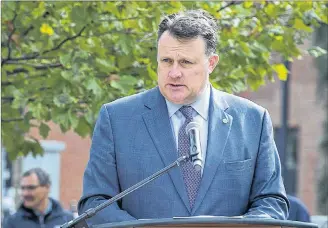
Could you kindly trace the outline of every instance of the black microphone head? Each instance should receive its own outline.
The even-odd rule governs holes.
[[[187,123],[186,130],[187,135],[191,129],[195,128],[199,129],[200,128],[200,124],[196,122],[190,122],[188,125]]]
[[[200,124],[196,122],[190,122],[186,127],[186,133],[189,137],[190,144],[190,148],[189,152],[191,160],[195,169],[198,171],[202,169],[203,165],[201,148],[200,135]]]

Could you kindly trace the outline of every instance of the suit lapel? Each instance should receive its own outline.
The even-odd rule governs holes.
[[[193,215],[199,206],[200,206],[212,182],[215,175],[217,169],[223,157],[223,153],[225,146],[227,140],[229,135],[233,119],[232,116],[225,112],[226,109],[228,109],[228,105],[224,99],[222,94],[218,91],[212,88],[211,93],[209,112],[208,134],[207,149],[206,156],[205,165],[199,191],[192,212]]]
[[[167,166],[178,159],[177,152],[176,143],[173,136],[173,132],[171,128],[171,124],[169,119],[167,107],[164,97],[160,93],[157,87],[151,91],[151,95],[146,98],[149,99],[145,101],[145,105],[149,110],[143,114],[143,118],[148,131],[165,166]],[[189,212],[191,212],[187,194],[181,172],[179,167],[174,167],[176,168],[171,169],[168,173],[177,191]]]

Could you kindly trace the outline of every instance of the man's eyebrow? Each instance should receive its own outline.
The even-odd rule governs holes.
[[[195,59],[191,57],[187,56],[178,56],[178,58],[179,60],[184,59],[190,60],[191,61],[195,61]],[[163,56],[159,56],[157,57],[162,59],[163,58],[175,59],[167,55],[161,55]]]

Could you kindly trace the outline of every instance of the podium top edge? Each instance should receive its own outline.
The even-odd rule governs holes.
[[[90,226],[93,228],[108,228],[115,227],[119,228],[128,227],[136,227],[166,225],[171,225],[194,224],[227,224],[231,225],[235,224],[238,225],[242,224],[249,225],[267,225],[281,227],[307,228],[319,228],[317,224],[296,221],[286,220],[282,220],[267,218],[239,218],[214,216],[215,217],[199,217],[185,217],[171,218],[149,219],[142,219],[138,220],[128,221],[113,223],[108,223],[97,225]]]

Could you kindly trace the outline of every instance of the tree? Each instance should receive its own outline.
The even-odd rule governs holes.
[[[287,71],[282,63],[272,63],[271,54],[277,53],[287,60],[307,54],[320,55],[324,52],[319,47],[301,51],[297,46],[312,33],[312,27],[327,22],[327,7],[319,2],[250,2],[246,1],[212,2],[176,2],[146,2],[112,2],[52,2],[34,1],[32,2],[2,2],[1,64],[2,68],[1,90],[2,114],[2,143],[12,158],[30,153],[34,154],[43,153],[38,140],[29,135],[30,128],[38,128],[41,136],[46,138],[50,129],[47,123],[52,121],[60,126],[63,132],[72,129],[82,136],[90,135],[101,104],[152,87],[156,85],[156,35],[157,25],[163,15],[186,9],[202,8],[208,11],[217,19],[220,30],[219,34],[218,51],[221,60],[217,69],[211,76],[211,82],[215,87],[228,92],[240,92],[249,88],[254,90],[263,85],[267,79],[272,80],[275,73],[282,80],[286,79]]]
[[[328,60],[327,55],[318,57],[315,62],[317,66],[318,72],[318,81],[317,92],[319,100],[321,101],[325,109],[326,114],[326,118],[323,124],[323,133],[321,143],[321,150],[320,159],[321,163],[319,167],[319,174],[318,189],[318,196],[317,200],[318,204],[318,210],[321,214],[326,215],[328,214],[328,71],[327,64]],[[314,43],[320,47],[328,49],[328,25],[326,23],[315,30],[314,36]]]

